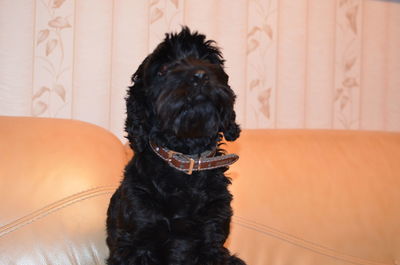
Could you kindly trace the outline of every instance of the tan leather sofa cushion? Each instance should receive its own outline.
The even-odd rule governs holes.
[[[123,168],[127,160],[125,149],[119,140],[109,132],[96,126],[81,122],[68,120],[25,118],[0,117],[0,264],[16,264],[20,265],[41,264],[103,264],[107,250],[105,246],[105,216],[110,196],[121,178]]]
[[[390,133],[339,131],[258,130],[248,130],[243,133],[238,142],[228,144],[229,150],[240,154],[240,159],[229,171],[233,181],[234,206],[235,214],[231,237],[230,248],[239,253],[250,265],[285,264],[308,265],[359,264],[371,265],[384,264],[400,264],[400,133]]]

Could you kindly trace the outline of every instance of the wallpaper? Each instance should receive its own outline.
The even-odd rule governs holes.
[[[290,128],[400,131],[400,1],[369,0],[234,0],[71,0],[0,0],[0,115],[53,117],[82,120],[105,127],[122,139],[125,114],[124,98],[132,74],[146,55],[162,40],[166,32],[179,30],[182,25],[186,25],[205,34],[221,47],[226,60],[226,70],[230,76],[230,84],[238,96],[236,109],[239,122],[243,128]]]

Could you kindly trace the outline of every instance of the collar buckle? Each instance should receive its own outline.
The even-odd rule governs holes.
[[[172,160],[174,155],[178,156],[188,161],[189,161],[189,168],[188,168],[186,173],[189,175],[191,175],[192,174],[195,163],[195,160],[192,158],[182,153],[171,150],[168,150],[167,152],[168,156],[168,160],[167,158],[168,163],[172,166]]]

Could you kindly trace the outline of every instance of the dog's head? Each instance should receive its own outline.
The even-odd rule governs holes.
[[[130,143],[135,152],[141,152],[150,139],[170,148],[184,152],[185,145],[195,152],[201,149],[196,147],[200,145],[206,148],[220,140],[223,134],[226,140],[233,141],[239,136],[240,129],[235,120],[235,113],[233,108],[236,96],[228,84],[228,77],[223,68],[224,61],[219,50],[213,41],[206,40],[205,36],[196,32],[192,33],[185,26],[179,34],[167,34],[163,42],[159,44],[151,54],[147,56],[132,77],[133,84],[128,91],[126,129]]]

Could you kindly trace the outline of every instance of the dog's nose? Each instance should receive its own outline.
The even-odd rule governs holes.
[[[195,71],[192,77],[192,83],[195,85],[199,85],[206,82],[209,78],[206,72],[206,71],[200,69]]]

